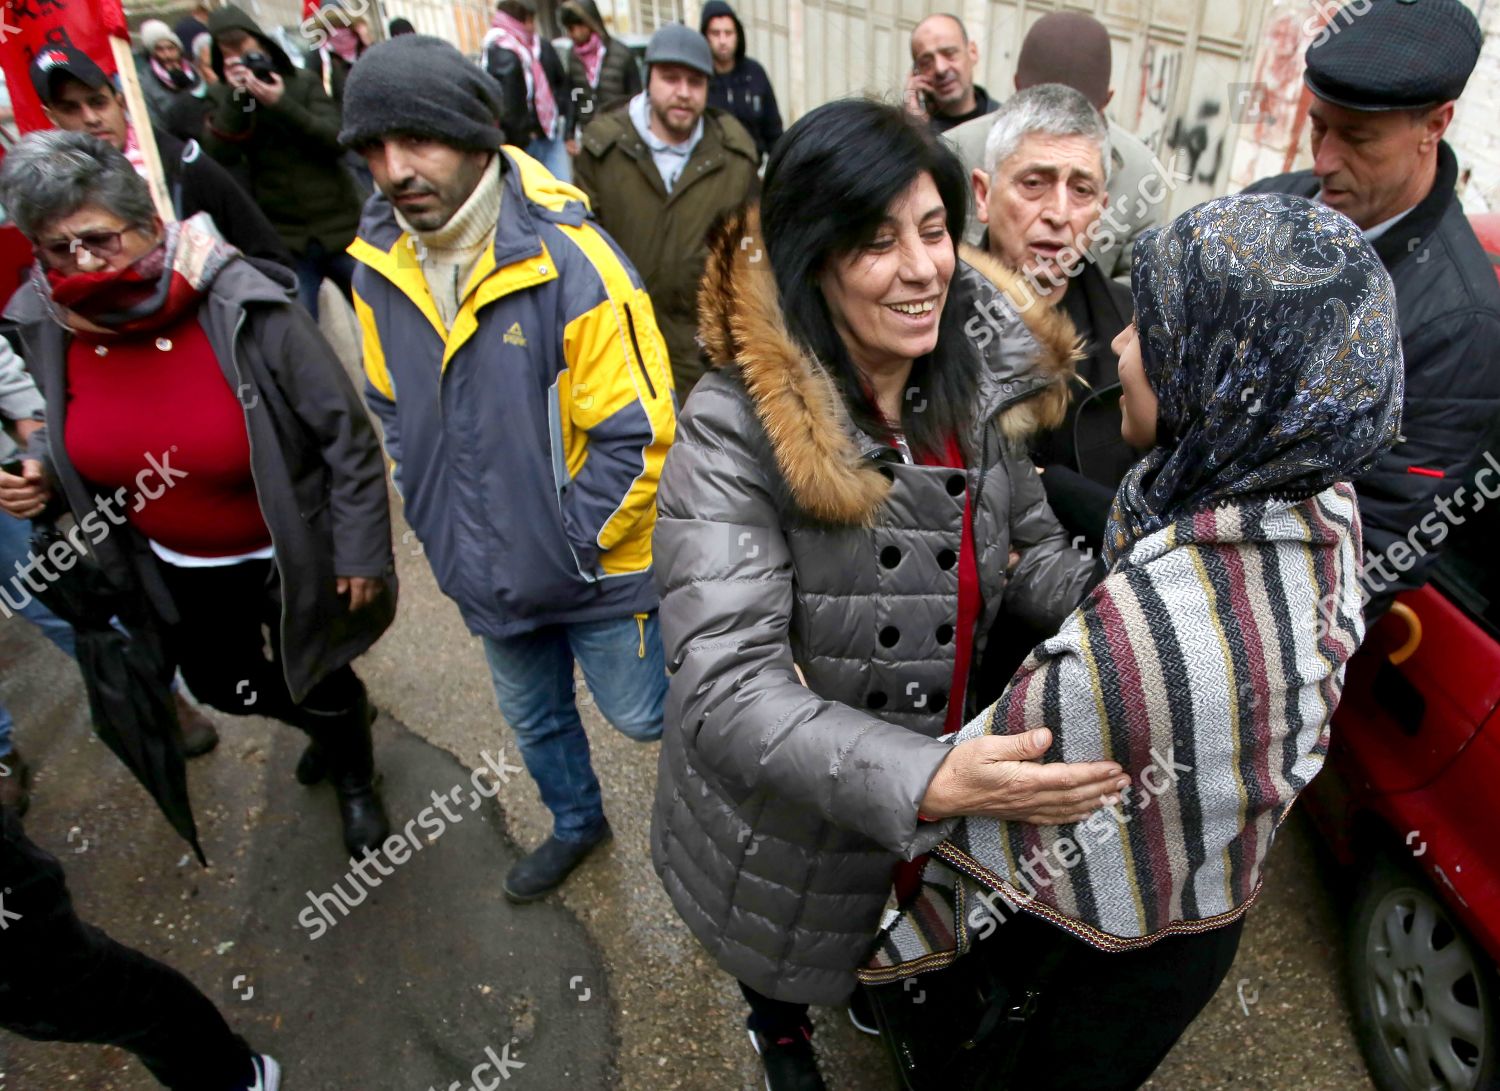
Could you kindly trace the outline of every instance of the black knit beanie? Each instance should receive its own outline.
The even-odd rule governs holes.
[[[364,53],[350,70],[344,89],[340,143],[351,148],[397,133],[431,137],[460,149],[496,151],[503,143],[501,126],[502,90],[490,75],[464,57],[452,44],[434,36],[407,34],[379,43]]]

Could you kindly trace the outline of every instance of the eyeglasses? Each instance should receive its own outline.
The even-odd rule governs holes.
[[[108,259],[118,255],[122,248],[122,237],[130,228],[109,232],[102,231],[85,233],[68,239],[36,243],[36,248],[46,263],[57,269],[76,262],[78,249],[86,250],[97,259]]]

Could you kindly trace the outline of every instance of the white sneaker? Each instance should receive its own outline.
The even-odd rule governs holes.
[[[277,1062],[270,1055],[255,1055],[252,1060],[256,1076],[255,1080],[245,1091],[279,1091],[280,1085],[280,1068]]]

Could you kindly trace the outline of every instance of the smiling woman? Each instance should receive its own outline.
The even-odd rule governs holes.
[[[962,724],[983,634],[1001,607],[1050,629],[1081,596],[1093,565],[1070,548],[1017,441],[1062,416],[1074,330],[1053,308],[1016,309],[1002,289],[1020,284],[996,265],[990,277],[958,258],[955,242],[966,206],[962,168],[921,123],[876,102],[840,101],[810,112],[782,138],[767,167],[762,209],[725,224],[712,246],[699,300],[701,340],[716,369],[697,384],[664,467],[654,548],[670,682],[653,837],[653,860],[678,912],[750,1001],[752,1038],[773,1087],[822,1088],[808,1040],[807,1004],[846,1002],[892,887],[907,874],[901,865],[941,838],[945,816],[981,813],[1047,825],[1081,816],[1080,803],[1118,788],[1116,763],[1040,764],[1045,739],[991,739],[955,749],[937,739]],[[1000,334],[977,344],[963,332],[977,305],[996,315]],[[1012,547],[1023,557],[1007,574]]]

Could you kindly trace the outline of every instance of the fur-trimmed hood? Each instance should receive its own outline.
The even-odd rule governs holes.
[[[868,455],[876,443],[855,429],[831,375],[793,339],[784,322],[776,286],[764,254],[757,209],[751,208],[724,221],[712,236],[699,296],[699,339],[711,364],[718,368],[737,367],[795,502],[814,516],[834,523],[869,524],[886,496],[888,482]],[[1058,427],[1064,421],[1076,361],[1082,357],[1080,339],[1064,312],[1036,298],[1023,279],[988,254],[963,246],[955,276],[969,282],[975,314],[963,327],[975,340],[983,361],[976,418],[982,424],[993,419],[1007,442],[1019,446],[1040,431]]]

